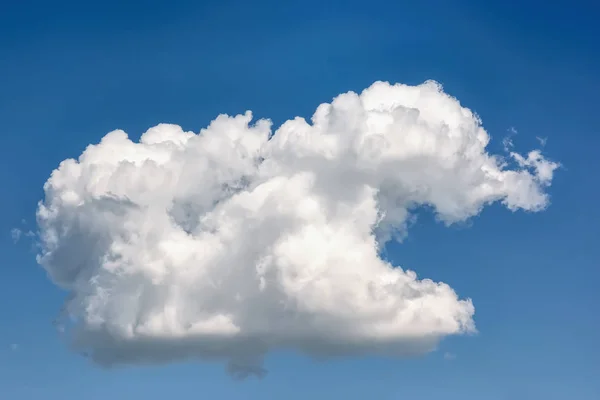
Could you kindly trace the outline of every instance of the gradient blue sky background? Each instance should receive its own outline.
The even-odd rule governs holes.
[[[600,56],[598,10],[591,1],[423,1],[419,2],[367,1],[127,1],[5,2],[0,10],[0,148],[2,193],[0,219],[2,266],[0,274],[0,399],[150,399],[175,398],[258,399],[488,399],[600,399],[600,293],[598,289],[600,260],[600,178],[598,107]],[[403,245],[389,248],[388,257],[426,277],[447,282],[462,296],[474,298],[479,336],[445,339],[439,351],[416,360],[347,359],[318,363],[294,354],[278,353],[267,358],[268,377],[261,381],[232,382],[220,365],[189,364],[101,371],[67,349],[51,324],[64,298],[38,267],[28,237],[13,244],[10,229],[35,230],[34,214],[45,180],[62,159],[78,156],[87,144],[96,142],[107,132],[121,127],[135,139],[149,127],[161,122],[176,123],[197,132],[218,114],[253,110],[256,117],[271,117],[276,125],[297,115],[309,117],[317,105],[344,91],[363,89],[377,79],[414,84],[434,78],[466,106],[478,112],[492,138],[491,151],[498,152],[510,126],[520,132],[512,139],[520,152],[539,146],[536,136],[548,138],[545,155],[562,163],[551,188],[552,204],[545,213],[512,213],[498,206],[488,208],[467,228],[445,228],[424,214]]]

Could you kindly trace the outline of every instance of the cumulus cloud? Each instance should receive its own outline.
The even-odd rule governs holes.
[[[89,146],[77,159],[64,160],[44,185],[45,198],[36,212],[42,249],[37,259],[55,283],[70,293],[63,311],[70,320],[69,333],[73,347],[101,365],[152,363],[192,359],[224,361],[234,376],[263,375],[262,359],[270,350],[291,349],[318,357],[369,354],[400,356],[429,352],[445,336],[475,332],[472,300],[460,298],[448,284],[418,278],[415,272],[384,261],[379,254],[388,240],[403,240],[417,207],[428,207],[446,226],[476,216],[487,203],[500,202],[511,210],[541,211],[549,204],[546,189],[558,164],[546,160],[538,150],[523,156],[513,152],[516,168],[508,170],[506,160],[485,151],[489,138],[478,117],[433,81],[415,86],[377,82],[359,94],[351,92],[339,95],[329,104],[320,104],[309,123],[300,117],[286,122],[273,133],[270,120],[253,121],[251,112],[235,116],[220,115],[198,134],[183,131],[178,125],[161,124],[146,131],[135,143],[121,129],[109,133],[97,144]]]

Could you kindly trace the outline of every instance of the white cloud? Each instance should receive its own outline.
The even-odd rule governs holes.
[[[19,349],[19,345],[14,343],[10,345],[10,349],[13,351],[17,351]]]
[[[511,156],[516,160],[520,167],[533,168],[536,176],[539,183],[545,185],[549,185],[553,177],[554,170],[559,167],[559,164],[545,159],[539,150],[535,150],[528,153],[527,158],[517,153],[511,152]]]
[[[28,238],[34,246],[35,248],[36,243],[35,238],[36,240],[36,235],[33,231],[29,230],[25,231],[19,228],[13,228],[10,232],[11,237],[14,244],[17,244],[23,237]]]
[[[18,228],[12,228],[10,234],[11,232],[11,237],[14,243],[16,243],[20,240],[22,233],[22,231]]]
[[[346,93],[318,107],[310,123],[298,117],[283,124],[269,141],[272,124],[264,119],[251,124],[252,113],[230,117],[222,114],[198,135],[164,123],[148,130],[136,144],[122,131],[112,131],[78,158],[63,161],[44,185],[45,199],[37,211],[42,250],[38,260],[55,283],[71,293],[64,310],[73,322],[70,330],[75,348],[100,364],[169,362],[189,358],[226,361],[233,375],[262,374],[262,358],[269,350],[287,348],[318,356],[370,354],[403,355],[431,351],[443,336],[475,332],[471,299],[460,299],[449,285],[418,278],[414,272],[383,262],[378,253],[387,240],[404,238],[414,208],[424,205],[431,206],[440,221],[450,225],[477,215],[486,204],[499,201],[512,210],[543,210],[549,202],[543,188],[550,183],[556,165],[544,159],[538,151],[518,159],[519,169],[507,171],[500,158],[485,152],[489,139],[478,118],[433,81],[415,87],[377,82],[360,94]]]
[[[514,146],[514,143],[512,139],[514,136],[518,134],[518,132],[515,127],[511,127],[507,130],[508,134],[504,137],[502,141],[504,149],[506,152],[510,152],[510,148],[511,150]]]
[[[540,146],[545,147],[547,143],[547,137],[541,137],[537,136],[536,138],[540,144]]]

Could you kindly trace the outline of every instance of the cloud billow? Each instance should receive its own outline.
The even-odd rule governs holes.
[[[549,204],[545,191],[558,164],[548,160],[537,149],[525,155],[511,152],[516,169],[509,169],[505,159],[486,152],[489,137],[477,116],[443,91],[438,83],[430,81],[414,86],[377,82],[359,94],[348,92],[317,108],[310,123],[300,117],[286,122],[273,133],[269,120],[252,121],[252,114],[220,116],[198,134],[184,131],[177,125],[161,124],[150,129],[135,143],[121,130],[110,132],[98,144],[89,146],[78,159],[64,160],[44,185],[45,197],[37,212],[42,250],[37,258],[54,283],[70,293],[64,312],[73,321],[69,330],[74,348],[103,365],[170,362],[187,359],[224,361],[234,376],[262,375],[262,359],[270,350],[291,349],[319,357],[367,354],[404,355],[430,352],[442,337],[474,332],[474,307],[470,299],[460,299],[450,285],[417,278],[416,273],[384,261],[379,254],[386,241],[403,239],[414,209],[427,205],[445,225],[463,221],[477,215],[487,203],[500,202],[511,210],[541,211]]]

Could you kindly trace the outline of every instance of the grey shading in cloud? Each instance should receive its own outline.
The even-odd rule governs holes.
[[[445,226],[468,221],[488,205],[497,201],[510,210],[542,211],[550,203],[546,190],[558,165],[536,150],[524,155],[512,152],[517,165],[509,170],[500,157],[487,152],[489,137],[478,116],[447,94],[437,82],[429,81],[417,86],[377,82],[359,94],[351,92],[339,95],[329,104],[320,104],[309,123],[300,117],[285,122],[274,133],[269,120],[252,121],[252,113],[234,116],[220,115],[198,134],[183,131],[178,125],[160,124],[150,129],[135,143],[121,129],[108,133],[99,143],[91,145],[76,159],[65,159],[44,184],[45,197],[37,210],[40,244],[39,262],[54,283],[70,294],[63,311],[72,348],[102,366],[175,362],[188,359],[225,362],[232,377],[263,376],[263,359],[271,350],[290,349],[318,358],[364,355],[413,356],[433,351],[442,337],[476,332],[473,302],[460,296],[447,284],[417,277],[416,273],[380,258],[387,241],[405,238],[416,208],[427,205]]]

